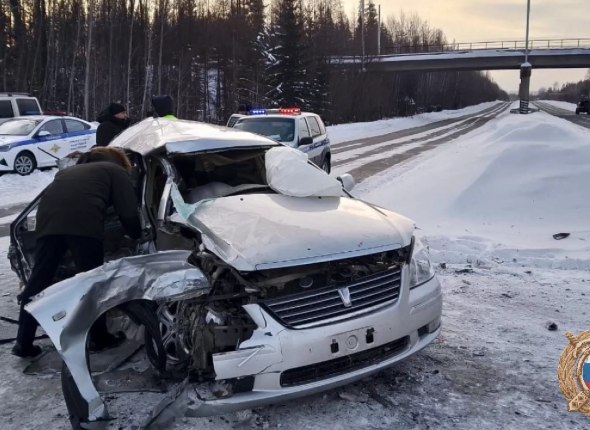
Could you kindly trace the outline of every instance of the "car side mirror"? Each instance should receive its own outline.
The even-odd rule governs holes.
[[[299,142],[299,146],[308,145],[312,144],[313,142],[313,138],[308,136],[306,137],[304,137],[300,138]]]
[[[51,135],[51,133],[45,130],[44,130],[37,132],[37,137],[46,137]]]
[[[341,175],[337,177],[337,180],[341,182],[344,189],[348,192],[349,192],[353,189],[355,185],[355,181],[351,174],[346,173]]]

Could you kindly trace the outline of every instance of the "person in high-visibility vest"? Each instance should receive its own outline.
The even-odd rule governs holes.
[[[169,95],[162,95],[160,96],[152,96],[151,102],[154,109],[155,116],[168,119],[177,119],[174,113],[174,109],[173,108],[174,102],[173,98]]]

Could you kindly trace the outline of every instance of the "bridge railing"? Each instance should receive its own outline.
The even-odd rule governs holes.
[[[457,43],[438,44],[400,45],[386,46],[381,48],[381,54],[386,55],[416,53],[434,52],[465,51],[499,49],[507,50],[510,49],[526,49],[526,43],[523,39],[514,41],[491,41],[479,42]],[[559,49],[590,48],[590,38],[573,38],[571,39],[539,39],[529,40],[529,49]]]

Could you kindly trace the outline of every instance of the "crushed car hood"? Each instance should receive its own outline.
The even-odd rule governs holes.
[[[247,194],[201,201],[198,205],[191,205],[185,222],[202,232],[204,245],[238,270],[255,270],[304,264],[373,253],[388,249],[398,248],[409,244],[414,230],[414,223],[405,217],[348,197],[295,197],[273,194]]]

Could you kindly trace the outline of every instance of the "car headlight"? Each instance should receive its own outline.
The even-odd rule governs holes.
[[[433,278],[435,274],[433,264],[432,266],[428,248],[419,238],[414,237],[414,246],[411,260],[409,266],[409,270],[410,278],[409,283],[410,289],[416,288]]]
[[[0,145],[0,152],[5,152],[11,149],[12,148],[12,144],[3,144],[5,145]]]

